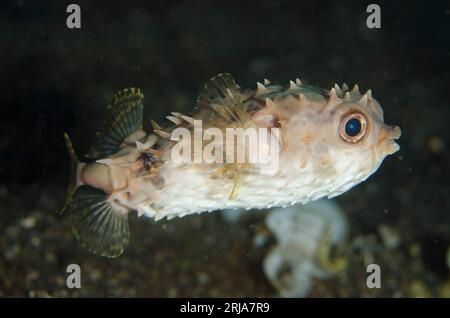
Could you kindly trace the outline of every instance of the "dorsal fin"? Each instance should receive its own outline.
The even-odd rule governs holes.
[[[95,142],[91,147],[86,157],[92,159],[103,158],[117,151],[120,145],[125,138],[136,131],[142,129],[143,113],[143,96],[138,88],[127,88],[116,93],[110,105],[108,105],[106,119],[101,130],[97,133]]]
[[[222,73],[210,79],[208,83],[202,89],[197,100],[197,106],[198,110],[207,112],[203,118],[203,124],[207,126],[213,126],[218,128],[229,127],[243,127],[250,118],[250,116],[244,108],[238,86],[230,74],[226,73]]]

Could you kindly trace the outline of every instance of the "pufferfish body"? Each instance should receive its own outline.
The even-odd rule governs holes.
[[[197,101],[196,112],[190,116],[175,112],[167,117],[173,124],[164,129],[152,120],[153,133],[143,131],[143,96],[138,88],[130,88],[118,92],[107,109],[107,117],[87,155],[89,162],[79,162],[66,133],[65,140],[72,160],[71,179],[63,211],[69,215],[74,234],[89,251],[102,256],[115,257],[121,255],[129,240],[128,214],[132,211],[156,219],[180,217],[190,214],[231,208],[259,209],[305,203],[325,197],[332,198],[348,190],[366,179],[376,171],[385,157],[400,150],[394,140],[400,137],[400,127],[385,125],[381,105],[373,98],[370,90],[361,95],[356,84],[352,91],[345,85],[326,90],[304,85],[298,79],[287,86],[272,85],[267,79],[254,90],[242,90],[229,74],[218,74],[204,86]]]

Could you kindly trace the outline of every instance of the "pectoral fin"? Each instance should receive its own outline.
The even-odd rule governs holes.
[[[250,127],[254,127],[254,122],[251,117],[251,115],[246,109],[243,104],[239,87],[230,74],[219,74],[209,80],[203,88],[197,100],[197,107],[200,111],[195,118],[203,120],[203,130],[211,127],[221,129],[225,135],[227,128],[241,128],[245,130]],[[233,186],[228,198],[231,201],[236,200],[245,184],[245,179],[250,165],[246,163],[228,163],[219,171],[224,175],[233,179]],[[227,147],[225,144],[221,147],[222,151],[226,151]],[[234,153],[233,160],[236,160],[238,154]],[[232,151],[236,152],[238,147],[234,146]],[[227,156],[230,154],[224,153],[223,157]]]
[[[219,128],[240,127],[245,127],[251,119],[249,114],[244,108],[238,86],[230,74],[219,74],[209,80],[200,93],[197,102],[197,108],[202,112],[203,126],[206,127],[210,126]]]

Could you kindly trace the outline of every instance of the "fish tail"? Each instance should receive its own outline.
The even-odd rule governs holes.
[[[66,194],[63,207],[59,212],[62,214],[66,211],[76,190],[80,184],[78,183],[79,177],[79,170],[80,163],[77,156],[75,152],[71,141],[67,133],[64,133],[64,138],[66,145],[66,147],[70,157],[70,174],[69,185]]]
[[[81,169],[87,164],[79,161],[68,134],[64,132],[64,138],[70,158],[70,180],[65,199],[64,205],[60,212],[68,215],[74,235],[87,250],[97,255],[107,257],[117,257],[121,255],[128,244],[130,235],[129,231],[128,214],[129,210],[125,207],[108,199],[110,196],[101,190],[83,183],[80,177]]]
[[[113,199],[114,193],[107,193],[84,182],[81,174],[85,166],[92,164],[79,162],[69,137],[65,132],[64,137],[71,163],[70,172],[70,181],[65,199],[64,206],[61,211],[69,216],[74,235],[86,249],[95,254],[107,257],[119,257],[129,242],[129,230],[128,215],[129,209]],[[143,105],[143,95],[138,88],[128,88],[117,92],[107,110],[107,116],[102,129],[97,133],[95,141],[86,157],[95,160],[105,158],[117,152],[123,141],[142,129]],[[102,174],[101,169],[105,166],[88,166],[91,172],[96,171],[99,179]]]

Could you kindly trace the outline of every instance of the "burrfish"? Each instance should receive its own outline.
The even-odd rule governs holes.
[[[255,89],[242,89],[229,74],[219,74],[208,81],[199,94],[194,112],[188,115],[173,111],[167,118],[172,123],[164,128],[152,120],[148,120],[150,133],[143,129],[144,97],[139,88],[127,88],[116,93],[107,109],[106,119],[87,154],[84,163],[78,160],[68,135],[64,134],[71,161],[71,179],[62,211],[69,215],[73,232],[85,248],[99,256],[118,257],[128,244],[130,235],[128,216],[131,211],[156,219],[182,217],[190,214],[227,209],[263,209],[309,202],[325,197],[331,198],[339,195],[365,180],[377,170],[385,157],[398,151],[400,146],[394,141],[402,135],[399,127],[385,124],[381,107],[370,91],[361,94],[356,84],[352,90],[345,84],[326,90],[303,84],[298,78],[285,86],[272,84],[267,79],[257,84]]]

